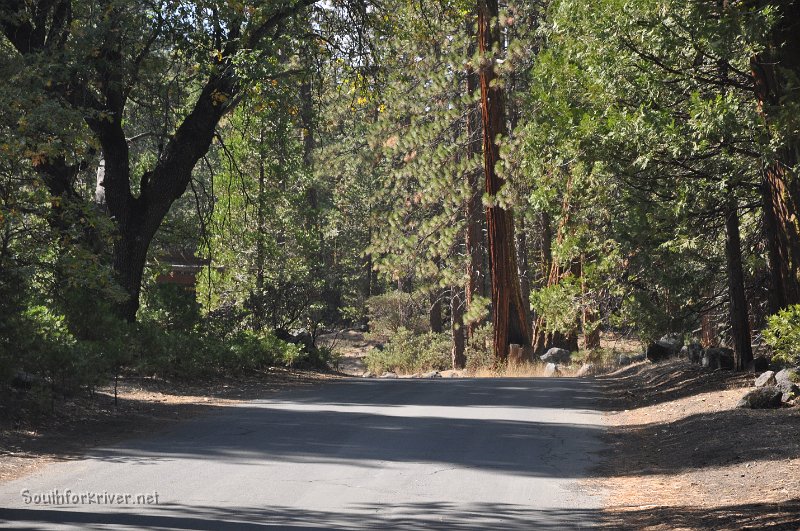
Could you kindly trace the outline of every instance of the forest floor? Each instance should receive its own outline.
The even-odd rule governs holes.
[[[251,400],[265,397],[286,388],[311,385],[337,376],[331,374],[275,368],[262,373],[244,377],[216,379],[202,382],[186,383],[141,377],[121,378],[118,383],[116,404],[113,384],[98,388],[93,397],[83,396],[57,399],[51,404],[35,404],[28,395],[23,402],[15,396],[0,396],[0,483],[29,474],[49,462],[79,458],[92,448],[164,429],[176,422]]]
[[[800,407],[771,410],[735,409],[737,402],[753,384],[753,375],[709,370],[681,361],[671,361],[660,364],[640,363],[596,379],[605,390],[609,447],[595,481],[607,491],[607,520],[609,529],[680,530],[800,529]]]

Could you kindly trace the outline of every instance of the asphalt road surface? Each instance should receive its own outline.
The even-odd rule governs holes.
[[[581,480],[592,476],[601,446],[601,415],[596,409],[598,393],[589,379],[526,379],[344,380],[291,391],[179,423],[163,432],[92,451],[86,458],[49,465],[30,476],[0,485],[0,525],[20,529],[345,529],[503,529],[554,530],[590,528],[599,518],[601,492],[588,492]],[[34,504],[52,500],[66,504]]]

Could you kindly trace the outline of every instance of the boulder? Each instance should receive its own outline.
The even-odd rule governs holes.
[[[397,379],[398,377],[399,376],[395,373],[391,372],[384,372],[380,377],[380,378],[385,379]]]
[[[775,386],[765,386],[753,390],[747,393],[739,402],[736,407],[739,408],[762,409],[769,409],[781,407],[783,393]]]
[[[422,374],[420,377],[423,378],[440,378],[441,376],[442,375],[438,372],[440,371],[433,370]]]
[[[679,352],[684,345],[682,337],[678,335],[667,334],[662,337],[659,341],[660,343],[669,345],[676,353]]]
[[[629,356],[623,354],[618,357],[618,365],[623,366],[629,365],[633,362]]]
[[[556,377],[561,375],[558,365],[552,363],[548,363],[545,368],[544,373],[544,377]]]
[[[675,343],[659,340],[648,345],[645,355],[647,359],[653,362],[657,362],[665,360],[678,354],[680,347],[677,347]]]
[[[798,379],[798,371],[794,369],[783,369],[775,374],[776,387],[782,394],[784,402],[787,402],[800,394],[800,387],[795,383]]]
[[[581,367],[577,372],[575,376],[578,377],[585,377],[593,375],[596,371],[596,366],[592,363],[584,363]]]
[[[631,362],[634,363],[642,362],[646,360],[646,355],[645,353],[641,353],[630,357]]]
[[[362,374],[363,379],[364,378],[372,378],[375,376],[372,372],[368,371],[367,371]]]
[[[759,376],[755,381],[755,386],[758,388],[768,386],[775,386],[777,382],[775,378],[775,374],[774,371],[766,371]]]
[[[702,362],[702,366],[714,370],[721,369],[732,370],[734,366],[733,350],[728,348],[709,348],[704,351]]]
[[[540,356],[540,359],[544,362],[550,364],[566,364],[570,363],[571,359],[571,352],[563,348],[553,347],[547,351],[544,355]]]

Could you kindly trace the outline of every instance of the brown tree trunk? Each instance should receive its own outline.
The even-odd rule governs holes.
[[[753,359],[748,311],[744,288],[744,278],[742,262],[738,208],[736,201],[733,197],[730,202],[726,216],[726,250],[730,307],[730,321],[734,347],[735,368],[740,371],[745,369],[748,363]]]
[[[442,293],[438,290],[434,290],[430,296],[429,319],[430,328],[431,332],[440,333],[443,331],[442,311],[442,306],[441,302],[442,298]]]
[[[495,357],[499,362],[507,357],[509,344],[530,345],[530,332],[526,307],[521,294],[514,245],[514,230],[513,213],[493,204],[486,209],[489,256],[491,264],[494,337],[493,346]],[[482,59],[479,73],[483,129],[484,168],[486,193],[492,198],[496,198],[505,182],[497,175],[495,167],[499,160],[498,136],[505,132],[505,113],[504,92],[502,86],[495,81],[497,77],[494,68],[493,47],[499,43],[499,33],[496,21],[499,13],[497,0],[478,0],[478,46]]]
[[[466,330],[463,325],[464,307],[464,302],[461,288],[455,287],[451,287],[451,303],[452,329],[453,343],[451,356],[453,369],[463,369],[466,364],[465,349],[466,337]]]
[[[772,313],[789,305],[800,303],[800,283],[797,278],[800,267],[800,228],[795,220],[800,219],[800,184],[792,170],[796,165],[800,138],[795,131],[787,135],[782,131],[785,138],[784,144],[777,152],[776,160],[765,171],[762,186],[764,205],[764,222],[771,278],[769,308]],[[800,74],[800,0],[778,3],[778,21],[773,28],[768,48],[762,53],[750,59],[758,105],[766,121],[769,136],[773,136],[771,129],[776,117],[788,106],[797,103],[796,92],[788,92],[787,87],[793,85],[793,77]]]

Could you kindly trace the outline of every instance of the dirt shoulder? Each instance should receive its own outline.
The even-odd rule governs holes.
[[[237,378],[216,379],[212,381],[186,383],[147,378],[123,378],[118,381],[116,403],[113,384],[97,389],[94,396],[59,398],[34,407],[30,397],[11,392],[0,401],[0,483],[24,476],[53,461],[80,458],[92,448],[164,429],[176,422],[209,413],[247,401],[266,397],[273,393],[284,389],[317,384],[337,377],[330,374],[276,368],[260,374]]]
[[[771,410],[735,409],[736,404],[753,382],[753,374],[735,374],[724,371],[713,372],[681,361],[659,364],[639,364],[597,379],[605,391],[610,448],[598,477],[608,492],[606,513],[608,529],[681,530],[800,529],[800,407]]]

